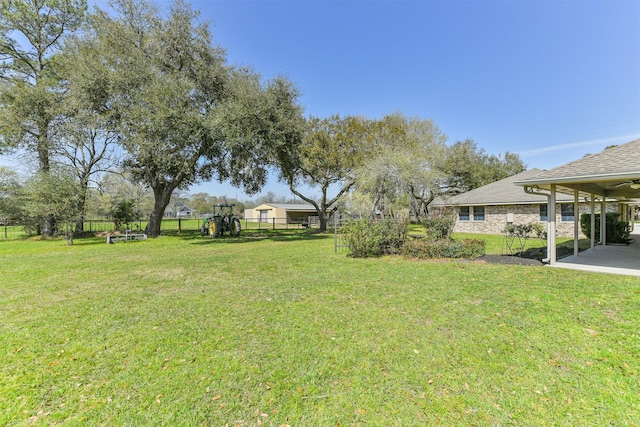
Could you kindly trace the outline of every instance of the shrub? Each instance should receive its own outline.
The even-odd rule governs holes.
[[[545,226],[539,223],[529,223],[525,224],[507,224],[503,232],[506,245],[510,252],[512,254],[515,247],[516,252],[522,254],[526,246],[526,242],[530,237],[534,236],[540,239],[546,240],[547,236],[547,232]]]
[[[407,228],[408,223],[405,221],[383,220],[385,221],[375,223],[373,227],[374,229],[380,237],[378,244],[382,254],[396,254],[400,252],[406,240]]]
[[[422,222],[427,238],[431,240],[444,239],[450,239],[455,223],[455,217],[452,215],[446,215],[441,217],[436,217],[424,219]]]
[[[402,249],[402,253],[405,257],[421,259],[442,258],[473,258],[481,256],[485,254],[485,241],[477,239],[449,240],[445,239],[417,239],[406,242]]]
[[[485,255],[485,249],[486,241],[478,239],[465,239],[460,241],[459,240],[460,246],[457,253],[461,258],[474,258],[479,257]]]
[[[606,214],[606,237],[607,243],[628,243],[630,233],[626,222],[618,220],[620,213],[610,212]],[[580,225],[582,233],[590,239],[591,233],[591,214],[586,214],[580,215]],[[595,240],[600,241],[600,213],[594,215],[595,217]]]
[[[364,219],[356,219],[348,222],[341,229],[345,243],[349,250],[348,255],[354,257],[368,257],[399,253],[406,240],[407,223],[403,221],[400,222],[391,220],[375,221]]]

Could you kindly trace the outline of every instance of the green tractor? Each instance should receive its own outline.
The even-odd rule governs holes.
[[[233,208],[236,204],[218,204],[214,206],[212,216],[204,219],[203,223],[200,230],[202,236],[220,237],[226,232],[235,237],[239,236],[241,231],[241,224],[239,219],[233,215]],[[218,209],[216,213],[216,208]]]

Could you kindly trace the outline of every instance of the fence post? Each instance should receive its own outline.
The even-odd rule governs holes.
[[[275,230],[275,218],[276,217],[272,218],[272,229]]]
[[[178,217],[178,234],[181,234],[181,217]]]
[[[334,215],[334,253],[337,253],[338,246],[337,237],[337,215]]]

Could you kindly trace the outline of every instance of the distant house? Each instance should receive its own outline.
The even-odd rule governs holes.
[[[291,204],[265,203],[254,208],[245,210],[244,217],[246,221],[253,222],[264,222],[280,224],[300,223],[314,223],[317,217],[317,212],[314,206],[310,204]]]
[[[178,202],[173,206],[167,207],[165,213],[165,217],[176,218],[189,218],[193,216],[193,212],[192,209],[182,202]]]
[[[462,232],[492,234],[500,234],[508,224],[542,223],[546,225],[548,221],[548,198],[544,195],[524,192],[524,188],[513,183],[525,181],[542,173],[541,169],[532,169],[438,202],[435,207],[452,207],[455,211],[457,217],[454,232]],[[557,234],[563,236],[573,236],[575,215],[574,198],[567,194],[558,194],[556,201],[556,214]],[[582,201],[579,205],[579,214],[589,212],[589,204]],[[617,211],[617,204],[609,204],[606,210]]]

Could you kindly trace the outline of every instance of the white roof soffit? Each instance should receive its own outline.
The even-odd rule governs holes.
[[[518,182],[517,184],[528,188],[550,191],[551,184],[556,184],[556,193],[573,195],[575,190],[578,190],[580,197],[585,197],[589,198],[592,193],[599,198],[604,197],[608,200],[629,201],[636,199],[640,199],[640,189],[634,189],[623,184],[640,180],[640,174],[627,178],[618,178],[606,180],[589,180],[577,181],[576,179],[560,180],[554,180],[550,182]]]
[[[596,183],[601,182],[616,181],[638,179],[640,176],[640,169],[639,171],[631,172],[617,173],[602,175],[593,175],[573,176],[557,178],[552,178],[532,179],[519,181],[515,181],[514,184],[522,186],[547,185],[555,184],[559,185],[566,184]]]

